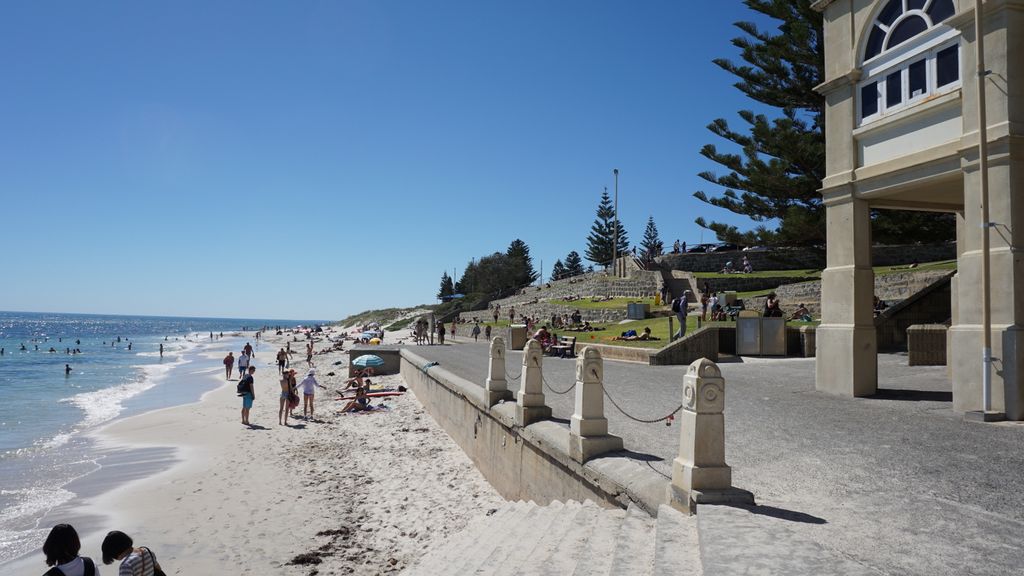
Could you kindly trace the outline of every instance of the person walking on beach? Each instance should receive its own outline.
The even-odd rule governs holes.
[[[246,354],[243,350],[240,354],[237,359],[237,365],[240,378],[244,376],[248,368],[251,364],[251,360],[250,356]]]
[[[314,346],[312,342],[307,344],[306,353],[306,360],[308,365],[311,366],[313,365],[312,359],[314,352]]]
[[[248,342],[247,342],[243,349],[245,353],[251,357],[253,354],[253,349],[250,343]]]
[[[134,547],[132,538],[120,531],[110,531],[105,537],[101,545],[102,556],[104,564],[110,564],[117,560],[121,561],[118,572],[119,576],[151,576],[164,573],[153,552],[148,547]]]
[[[159,352],[160,358],[162,358],[164,353],[164,348],[162,342],[159,346]]]
[[[303,398],[303,417],[308,420],[314,418],[314,403],[315,387],[326,388],[319,384],[315,378],[315,370],[310,369],[305,377],[300,384],[302,388]]]
[[[283,374],[286,366],[287,360],[287,353],[284,348],[281,348],[277,354],[276,358],[279,370],[279,374]]]
[[[486,339],[489,343],[490,342],[492,333],[492,327],[488,324],[485,328],[485,341]]]
[[[52,567],[43,576],[99,576],[99,572],[91,558],[79,556],[81,546],[79,537],[75,529],[69,524],[58,524],[52,528],[45,541],[42,548],[45,559],[46,565]]]
[[[247,374],[241,375],[241,366],[239,369],[241,377],[237,387],[237,391],[241,396],[243,402],[241,412],[242,425],[251,426],[249,419],[249,414],[255,398],[254,389],[254,374],[257,368],[250,366],[247,370]]]
[[[225,367],[226,375],[226,379],[230,380],[232,375],[233,369],[235,362],[235,357],[233,356],[233,352],[229,352],[226,357],[222,360]],[[241,365],[240,368],[241,371]]]
[[[478,341],[478,338],[481,332],[481,330],[478,322],[477,324],[475,324],[472,330],[472,335],[474,339],[475,342]]]
[[[288,425],[288,418],[292,408],[291,404],[292,398],[295,394],[295,385],[294,370],[284,371],[280,380],[279,417],[279,425]]]

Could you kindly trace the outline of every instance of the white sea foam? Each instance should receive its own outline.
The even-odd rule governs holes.
[[[0,498],[14,502],[0,511],[0,530],[0,563],[14,559],[37,547],[45,537],[47,530],[38,528],[36,521],[52,509],[70,500],[75,494],[61,488],[31,488],[16,490],[0,490]],[[34,525],[33,529],[11,530],[5,527],[26,524]]]

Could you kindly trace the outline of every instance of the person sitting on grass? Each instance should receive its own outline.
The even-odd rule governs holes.
[[[347,404],[340,412],[353,412],[364,411],[370,409],[370,400],[366,395],[366,389],[361,386],[356,389],[356,397]]]
[[[802,303],[797,306],[798,307],[793,313],[790,319],[791,320],[809,322],[811,322],[813,319],[807,307]]]
[[[651,336],[651,331],[650,327],[644,327],[643,331],[638,335],[632,330],[628,331],[622,335],[613,338],[613,340],[626,341],[641,341],[660,340],[660,338]]]

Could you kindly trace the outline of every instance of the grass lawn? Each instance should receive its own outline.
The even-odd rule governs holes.
[[[547,301],[551,304],[582,310],[587,309],[611,309],[626,308],[627,304],[634,303],[648,304],[654,310],[654,297],[650,298],[614,298],[610,300],[598,302],[592,302],[589,298],[585,298],[577,300],[566,300],[560,299]]]
[[[896,273],[925,271],[936,270],[945,270],[952,271],[957,269],[957,260],[933,262],[920,264],[914,268],[910,268],[909,265],[905,265],[884,267],[874,267],[873,269],[876,275],[883,275]]]
[[[733,273],[695,272],[694,276],[699,279],[714,279],[743,277],[762,278],[785,277],[789,278],[798,277],[804,277],[808,279],[812,279],[819,278],[821,271],[816,269],[805,269],[801,270],[771,270],[757,271],[749,273]]]
[[[643,320],[638,320],[615,324],[604,325],[605,330],[600,332],[572,332],[558,333],[561,335],[576,336],[578,346],[584,346],[590,342],[603,344],[650,348],[661,348],[669,343],[668,318],[651,318]],[[630,329],[634,330],[640,335],[645,327],[650,327],[652,336],[661,339],[646,341],[615,341],[613,338]],[[687,319],[687,333],[696,330],[697,318],[692,316]],[[673,317],[674,328],[678,330],[678,324]]]

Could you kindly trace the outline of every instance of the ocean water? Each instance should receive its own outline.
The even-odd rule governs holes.
[[[117,418],[149,410],[196,401],[211,385],[211,379],[190,378],[203,353],[240,348],[258,327],[309,325],[317,322],[274,320],[152,317],[0,312],[0,463],[0,565],[38,548],[50,525],[42,523],[48,512],[75,500],[75,481],[101,470],[104,461],[87,433]],[[233,336],[248,327],[247,338]],[[80,354],[68,354],[68,350],[81,350]],[[163,344],[163,358],[158,350]]]

